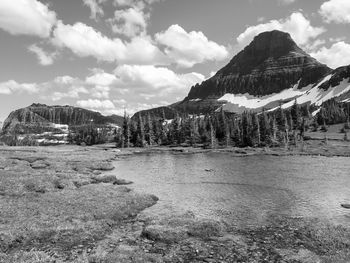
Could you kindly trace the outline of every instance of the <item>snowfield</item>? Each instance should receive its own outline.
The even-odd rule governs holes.
[[[294,103],[294,99],[296,99],[298,104],[310,103],[319,106],[326,101],[339,96],[345,93],[350,91],[350,79],[344,79],[338,86],[324,90],[319,88],[322,84],[330,80],[333,75],[328,75],[321,81],[315,86],[311,84],[301,89],[298,89],[298,84],[292,88],[284,90],[282,92],[260,97],[249,95],[251,94],[226,94],[217,101],[226,102],[228,106],[230,104],[240,108],[244,108],[248,110],[255,110],[263,108],[272,103],[277,102],[289,100],[289,102],[282,104],[282,108],[285,109],[290,108]],[[277,108],[274,108],[269,110],[271,111],[275,110]]]

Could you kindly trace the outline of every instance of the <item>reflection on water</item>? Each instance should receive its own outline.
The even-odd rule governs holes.
[[[282,215],[294,217],[314,217],[327,220],[337,224],[350,225],[349,211],[340,207],[340,203],[350,203],[350,165],[349,158],[336,157],[332,158],[322,157],[296,156],[281,157],[275,156],[255,156],[240,158],[234,157],[226,153],[211,153],[209,154],[185,154],[181,155],[167,154],[140,154],[119,160],[114,163],[118,177],[134,181],[133,188],[138,191],[157,195],[160,199],[159,203],[146,212],[153,214],[169,214],[186,210],[192,210],[197,216],[224,219],[238,226],[243,226],[263,224],[269,216]]]

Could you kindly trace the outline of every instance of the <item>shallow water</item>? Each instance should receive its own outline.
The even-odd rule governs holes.
[[[160,198],[157,205],[147,210],[147,214],[155,216],[166,215],[189,210],[199,217],[222,219],[238,227],[255,226],[265,224],[270,217],[279,216],[315,218],[328,221],[335,224],[350,226],[350,210],[346,210],[340,207],[340,203],[350,203],[350,158],[332,157],[290,156],[285,157],[275,156],[264,156],[234,157],[228,153],[181,154],[162,153],[164,154],[139,154],[128,157],[122,158],[115,162],[117,176],[135,182],[131,187],[139,192],[154,194]]]

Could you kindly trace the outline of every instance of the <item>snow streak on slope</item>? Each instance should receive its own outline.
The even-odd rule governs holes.
[[[271,103],[278,101],[282,101],[292,99],[300,96],[306,93],[310,88],[310,86],[306,87],[302,89],[298,89],[298,84],[291,88],[283,91],[279,93],[258,97],[247,94],[226,94],[217,101],[225,101],[232,104],[249,109],[258,109],[263,107]]]
[[[321,82],[316,86],[312,88],[303,95],[297,98],[297,103],[299,104],[310,103],[315,105],[318,106],[322,105],[325,101],[335,98],[349,91],[350,91],[350,86],[349,79],[344,79],[339,85],[335,87],[331,87],[327,90],[324,90],[319,88],[324,82],[328,81],[331,77],[331,75],[325,78],[324,81]],[[294,102],[290,102],[285,104],[284,105],[283,103],[282,108],[286,109],[292,106]]]
[[[318,106],[322,105],[326,101],[339,96],[345,93],[350,91],[350,79],[344,79],[339,85],[335,87],[331,87],[327,90],[321,89],[320,86],[328,81],[332,78],[332,75],[328,75],[321,81],[316,85],[310,85],[301,89],[298,89],[298,84],[291,88],[278,93],[260,97],[253,96],[248,94],[226,94],[217,101],[228,102],[224,107],[239,110],[241,111],[246,110],[255,110],[272,107],[270,110],[275,110],[279,102],[288,101],[287,103],[282,104],[282,108],[286,109],[291,107],[294,103],[294,99],[296,99],[298,104],[309,103]]]

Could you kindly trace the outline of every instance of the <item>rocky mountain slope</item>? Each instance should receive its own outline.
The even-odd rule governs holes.
[[[68,129],[68,126],[78,126],[90,124],[103,125],[113,124],[116,125],[121,126],[123,119],[122,117],[116,115],[110,116],[104,116],[97,112],[70,106],[49,106],[42,104],[32,104],[31,106],[13,111],[4,122],[2,132],[4,134],[23,134],[39,132],[47,132],[58,131],[64,129]]]
[[[279,31],[263,32],[256,37],[247,47],[236,55],[225,67],[218,71],[216,75],[203,82],[192,87],[187,97],[182,101],[167,107],[179,112],[203,114],[223,109],[228,112],[240,113],[247,110],[252,111],[259,111],[263,109],[273,109],[281,104],[288,108],[296,98],[299,104],[307,103],[320,105],[325,101],[340,96],[345,100],[350,98],[349,70],[350,66],[333,70],[313,58],[304,51],[294,42],[289,34]],[[150,113],[158,116],[158,110],[152,109]]]

